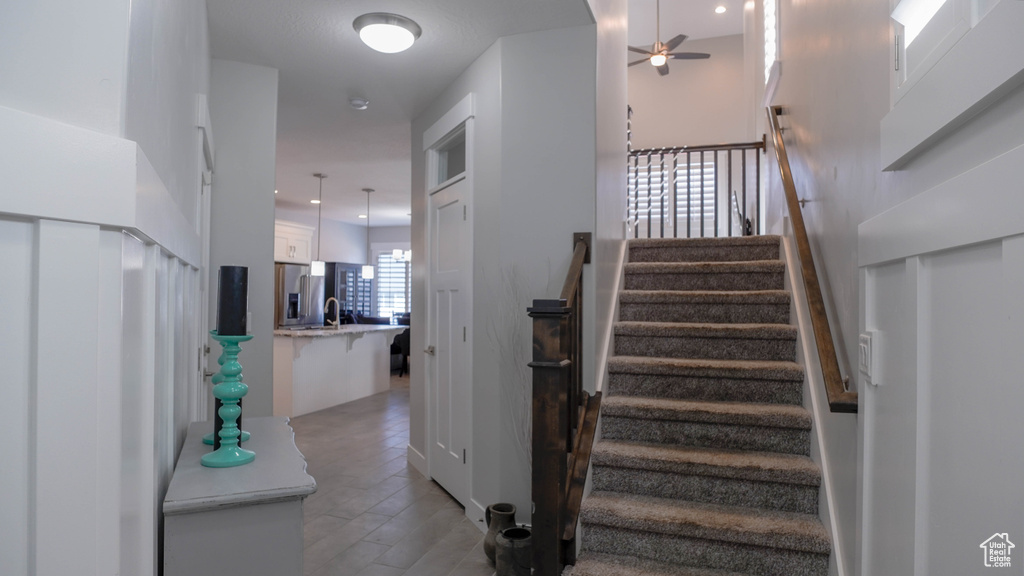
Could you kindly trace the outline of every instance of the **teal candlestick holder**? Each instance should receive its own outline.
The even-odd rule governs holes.
[[[239,446],[240,431],[236,423],[242,412],[238,402],[247,394],[248,386],[241,381],[242,366],[238,361],[238,355],[241,350],[240,343],[252,339],[253,335],[221,336],[214,329],[210,335],[223,346],[223,361],[220,371],[220,379],[213,388],[213,396],[223,403],[218,412],[224,423],[220,431],[220,448],[203,456],[200,461],[203,466],[220,468],[244,465],[254,460],[256,454],[252,451],[243,449]]]
[[[215,432],[211,432],[203,436],[202,440],[205,445],[215,445]],[[212,384],[216,385],[223,381],[224,377],[223,373],[219,371],[211,377]],[[241,430],[238,442],[243,443],[249,440],[251,435],[248,431]],[[223,366],[226,360],[226,353],[222,352],[218,359],[218,365]],[[212,334],[215,331],[211,331]]]

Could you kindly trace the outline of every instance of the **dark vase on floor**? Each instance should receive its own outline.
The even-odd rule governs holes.
[[[532,552],[531,530],[525,527],[513,527],[501,531],[496,538],[496,576],[531,576]]]
[[[485,553],[492,564],[495,564],[495,554],[496,538],[499,532],[515,526],[515,518],[516,508],[513,504],[507,503],[497,503],[488,507],[485,512],[485,519],[488,526],[488,530],[485,536],[483,545]]]

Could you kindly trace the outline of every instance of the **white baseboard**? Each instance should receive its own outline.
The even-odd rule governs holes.
[[[407,461],[426,478],[430,478],[427,461],[426,457],[411,445],[407,445]]]

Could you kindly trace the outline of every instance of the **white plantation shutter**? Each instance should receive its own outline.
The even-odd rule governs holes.
[[[382,252],[378,255],[377,266],[377,304],[378,316],[384,317],[409,312],[410,292],[410,263],[403,260],[396,260],[391,252]]]

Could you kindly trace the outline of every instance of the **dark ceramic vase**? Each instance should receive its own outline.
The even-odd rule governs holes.
[[[514,527],[501,531],[496,538],[496,576],[531,576],[532,552],[531,530],[525,527]]]
[[[495,564],[495,555],[496,537],[501,531],[515,526],[515,520],[516,508],[513,504],[507,503],[497,503],[488,507],[485,512],[485,519],[488,526],[488,530],[485,536],[483,545],[485,553],[492,564]]]

